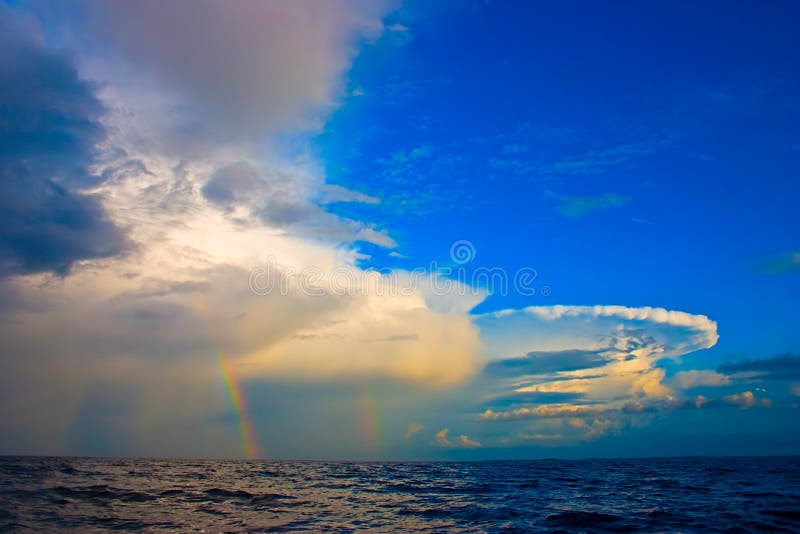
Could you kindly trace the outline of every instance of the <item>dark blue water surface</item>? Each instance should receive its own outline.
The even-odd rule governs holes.
[[[109,530],[184,531],[447,531],[472,532],[521,531],[630,531],[669,532],[704,531],[800,531],[800,457],[742,458],[701,458],[453,463],[371,463],[0,457],[0,530],[78,531]]]

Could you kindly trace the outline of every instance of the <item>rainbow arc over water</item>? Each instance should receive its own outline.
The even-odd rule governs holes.
[[[215,342],[214,329],[207,306],[202,300],[198,299],[194,303],[199,316],[206,322],[206,330],[209,334],[209,340],[214,348],[217,364],[229,402],[236,416],[243,452],[246,459],[259,459],[262,453],[249,412],[243,387],[237,377],[235,369],[230,358],[225,355],[219,344]]]
[[[244,454],[247,459],[255,459],[260,457],[260,449],[249,413],[244,392],[230,363],[221,352],[217,352],[217,357],[220,371],[230,403],[237,416],[240,435]]]

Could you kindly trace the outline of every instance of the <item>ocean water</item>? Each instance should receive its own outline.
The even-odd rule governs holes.
[[[727,532],[772,531],[800,532],[800,457],[740,458],[707,458],[439,463],[375,463],[0,457],[0,531],[77,531],[119,530],[126,531],[348,531],[561,532],[602,531],[668,532],[721,531]]]

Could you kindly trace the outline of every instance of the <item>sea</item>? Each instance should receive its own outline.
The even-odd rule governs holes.
[[[0,457],[0,531],[75,532],[120,531],[171,532],[363,532],[800,532],[800,457],[684,458],[507,461],[495,462],[380,462],[250,461],[39,457]]]

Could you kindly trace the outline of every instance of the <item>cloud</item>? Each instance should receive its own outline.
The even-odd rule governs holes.
[[[466,435],[462,434],[457,437],[456,441],[452,441],[448,438],[449,430],[448,428],[443,428],[435,434],[435,442],[441,447],[452,448],[450,447],[471,448],[479,448],[483,445],[481,443],[470,438]]]
[[[106,2],[99,0],[85,0],[77,3],[78,13],[71,17],[81,30],[81,38],[94,45],[86,50],[106,63],[100,67],[112,79],[124,78],[130,85],[142,87],[129,72],[143,79],[149,78],[182,97],[174,108],[185,119],[195,116],[207,117],[211,122],[191,122],[198,128],[191,134],[230,137],[312,124],[316,115],[332,109],[343,90],[341,74],[349,65],[356,52],[359,36],[374,40],[383,29],[381,18],[388,10],[385,2],[322,2],[303,0],[290,2],[235,0],[221,4],[212,0],[161,2],[157,0]]]
[[[545,170],[554,174],[570,174],[575,175],[600,173],[619,165],[625,164],[635,157],[647,155],[672,142],[670,138],[660,138],[647,141],[635,142],[599,149],[590,150],[580,155],[567,158],[549,165]]]
[[[408,427],[404,436],[405,440],[409,440],[413,436],[419,432],[424,429],[424,425],[417,423],[411,423]]]
[[[579,441],[584,442],[593,441],[610,434],[619,432],[625,427],[625,423],[620,418],[611,416],[601,417],[578,417],[566,418],[556,421],[550,421],[544,426],[542,421],[535,423],[532,430],[524,430],[518,433],[517,437],[524,442],[534,442],[539,446],[551,447],[556,446],[561,446],[567,443]]]
[[[18,26],[4,7],[0,7],[0,159],[0,275],[21,274],[51,271],[64,276],[78,260],[108,257],[122,253],[129,245],[122,230],[110,221],[99,197],[89,192],[100,180],[90,170],[94,160],[95,146],[105,139],[105,131],[100,121],[105,111],[91,84],[81,79],[68,57],[60,53],[48,51],[28,30]]]
[[[274,170],[268,173],[261,173],[251,164],[241,161],[217,169],[201,191],[206,199],[229,212],[246,207],[250,215],[256,216],[266,223],[275,226],[284,226],[298,222],[311,216],[315,208],[307,202],[303,192],[303,184],[298,182],[296,174],[282,173]]]
[[[577,305],[556,305],[552,306],[533,306],[517,310],[505,310],[485,314],[476,318],[476,323],[480,325],[483,337],[495,347],[494,359],[518,358],[518,354],[528,354],[533,346],[538,350],[552,351],[575,350],[610,350],[643,354],[640,348],[653,350],[656,357],[674,357],[696,350],[713,346],[718,341],[717,324],[706,316],[654,307],[629,307],[614,305],[581,306]]]
[[[380,32],[386,7],[379,2],[347,3],[233,1],[222,7],[215,2],[164,3],[146,2],[80,2],[78,10],[53,13],[58,23],[85,31],[64,32],[81,40],[74,45],[92,58],[84,62],[87,73],[109,75],[102,94],[112,115],[105,118],[109,131],[97,167],[106,180],[94,186],[113,222],[127,229],[138,249],[129,257],[91,264],[91,274],[77,274],[48,296],[57,303],[40,328],[56,333],[72,316],[95,317],[97,327],[79,329],[86,336],[78,344],[87,349],[103,335],[99,325],[118,336],[104,341],[96,352],[122,353],[131,341],[120,317],[133,317],[148,324],[169,315],[176,326],[194,323],[198,299],[204,303],[215,326],[214,339],[246,377],[321,380],[377,376],[435,384],[453,384],[471,375],[477,369],[478,331],[463,314],[431,309],[431,296],[412,291],[406,295],[379,294],[367,281],[350,295],[339,295],[330,284],[322,284],[322,294],[312,295],[296,285],[286,291],[257,296],[248,285],[250,271],[270,256],[287,271],[312,272],[330,280],[330,273],[346,271],[355,280],[366,279],[351,243],[364,240],[387,248],[397,245],[385,230],[326,212],[318,202],[377,200],[339,186],[326,186],[319,166],[301,145],[294,156],[283,154],[262,139],[315,128],[305,119],[333,106],[346,69],[364,32]],[[181,353],[156,347],[184,346],[189,354],[208,333],[188,330],[160,334],[161,327],[142,346],[141,352]],[[93,96],[84,107],[94,113],[81,120],[80,109],[65,108],[78,121],[69,127],[96,142],[101,132],[92,121],[105,108]],[[204,123],[183,133],[192,139],[210,136],[202,156],[169,136],[193,118]],[[77,93],[64,106],[80,103],[89,86],[78,81],[73,68],[66,79]],[[21,281],[18,294],[30,296],[39,279]],[[412,157],[425,157],[425,147],[412,151]],[[91,247],[103,245],[103,239],[86,240]],[[102,48],[90,46],[99,38],[105,38]],[[65,148],[84,156],[74,143]],[[130,74],[142,75],[142,86]],[[116,314],[107,313],[111,301]],[[62,306],[70,301],[73,312]]]
[[[572,418],[567,421],[568,426],[579,431],[578,439],[589,441],[598,439],[610,433],[618,431],[622,425],[619,420],[608,418],[595,418],[590,420],[578,418]]]
[[[484,372],[497,376],[516,376],[528,374],[538,374],[598,367],[605,365],[608,361],[596,351],[571,349],[560,351],[533,351],[522,357],[505,359],[491,362],[485,367]]]
[[[351,384],[358,379],[405,387],[405,398],[416,399],[462,383],[479,369],[479,344],[477,330],[466,315],[432,311],[419,294],[398,298],[371,293],[344,297],[331,293],[311,297],[298,290],[261,296],[249,291],[247,269],[222,264],[223,256],[203,257],[216,250],[216,243],[228,243],[217,253],[251,251],[251,239],[278,253],[288,248],[298,256],[308,255],[312,263],[342,265],[327,246],[309,245],[304,249],[288,236],[271,236],[264,230],[245,234],[222,219],[213,217],[188,235],[185,228],[174,228],[157,247],[145,247],[128,257],[74,272],[55,285],[38,276],[9,280],[4,287],[25,305],[0,308],[0,336],[4,345],[0,368],[0,441],[2,449],[40,452],[76,452],[68,438],[76,425],[90,389],[116,391],[112,410],[120,416],[113,430],[135,454],[152,454],[165,451],[160,435],[173,435],[176,427],[186,429],[170,447],[178,454],[181,448],[200,454],[238,454],[238,448],[226,449],[228,438],[198,441],[204,432],[227,427],[231,413],[219,377],[219,358],[224,358],[232,374],[250,389],[266,382],[308,384],[309,392],[326,384]],[[201,254],[192,255],[193,243],[206,243]],[[294,399],[309,406],[313,398]],[[92,432],[108,428],[92,423]],[[234,256],[227,256],[231,262],[242,263]],[[14,415],[24,411],[24,421]],[[280,254],[288,262],[292,256]]]
[[[201,189],[204,198],[230,216],[238,219],[260,223],[302,235],[313,235],[318,238],[326,237],[332,240],[359,240],[390,248],[396,246],[396,242],[383,230],[377,230],[361,223],[330,214],[314,201],[317,196],[320,204],[343,202],[377,203],[379,199],[338,186],[322,184],[313,176],[313,170],[302,166],[288,165],[284,168],[267,168],[255,162],[239,161],[216,168]],[[321,196],[316,190],[322,190]]]
[[[752,392],[746,392],[713,399],[700,395],[692,399],[683,399],[667,396],[656,399],[638,399],[580,404],[557,403],[532,406],[524,406],[504,411],[486,410],[477,417],[479,421],[490,422],[536,421],[540,422],[559,421],[573,428],[588,428],[590,421],[602,421],[604,427],[608,421],[619,427],[623,426],[625,417],[668,411],[731,406],[746,408],[754,406],[771,407],[773,403],[770,399],[756,398]]]
[[[447,428],[443,428],[435,434],[435,439],[439,446],[448,447],[452,446],[452,442],[447,438],[449,431]]]
[[[389,247],[396,245],[383,228],[329,214],[322,205],[332,202],[374,202],[375,198],[325,184],[323,166],[315,162],[306,134],[319,130],[325,119],[345,98],[345,73],[363,40],[374,40],[383,30],[382,18],[390,8],[389,3],[297,0],[293,2],[234,0],[223,5],[209,0],[169,2],[125,0],[111,4],[94,0],[82,0],[53,9],[51,4],[34,0],[30,4],[42,19],[65,31],[55,32],[61,43],[81,52],[83,75],[103,81],[100,97],[111,112],[104,120],[110,133],[101,167],[105,174],[134,160],[175,171],[170,181],[163,172],[150,184],[163,203],[147,207],[166,219],[179,209],[198,209],[196,193],[240,224],[262,224],[306,238],[326,240],[333,245],[358,240]],[[119,187],[103,191],[108,195],[120,194]],[[174,192],[167,200],[161,193],[164,189]],[[136,186],[130,180],[116,186]]]
[[[303,325],[294,336],[285,337],[241,356],[241,372],[251,376],[281,376],[305,379],[333,379],[340,377],[390,376],[407,381],[441,386],[456,385],[476,373],[479,364],[478,355],[481,348],[477,330],[468,317],[457,313],[436,312],[426,305],[419,293],[406,296],[369,294],[357,297],[358,289],[356,294],[342,298],[332,296],[327,299],[335,306],[330,315],[335,321],[317,321]]]
[[[508,411],[502,412],[498,412],[488,409],[479,416],[480,420],[485,421],[502,421],[541,418],[577,417],[578,416],[589,416],[601,414],[616,410],[603,405],[580,405],[555,404],[551,405],[542,405],[531,407],[523,407]]]
[[[475,440],[469,438],[467,435],[462,434],[458,436],[458,443],[461,447],[468,448],[479,448],[483,445],[481,443]]]
[[[490,168],[519,176],[529,175],[542,182],[550,182],[566,177],[605,173],[617,167],[632,167],[636,160],[668,146],[673,142],[673,138],[663,134],[647,139],[585,150],[566,157],[547,157],[546,154],[563,154],[567,147],[596,145],[596,139],[592,138],[586,130],[527,124],[521,124],[512,131],[470,140],[479,144],[498,143],[504,150],[488,162]],[[627,197],[604,195],[600,197],[564,197],[565,210],[580,211],[593,208],[602,202],[614,204],[627,202]],[[575,203],[569,203],[569,198],[575,198]],[[529,144],[533,138],[537,142]]]
[[[356,240],[368,242],[385,248],[393,248],[397,246],[397,242],[383,230],[377,230],[370,227],[356,225],[352,236],[345,233],[342,236],[342,238],[348,237],[352,240]]]
[[[388,171],[395,174],[399,173],[401,168],[407,170],[409,165],[416,160],[424,160],[429,158],[434,155],[435,151],[432,145],[424,144],[407,149],[397,150],[393,152],[386,158],[380,158],[376,160],[376,163],[389,167]]]
[[[722,386],[731,384],[729,376],[712,371],[691,370],[689,371],[683,371],[676,373],[674,380],[679,388],[686,389],[702,386]]]
[[[585,404],[571,404],[563,403],[543,404],[536,406],[526,406],[511,410],[503,411],[495,411],[488,409],[479,416],[479,420],[492,422],[534,419],[550,419],[569,418],[573,423],[581,418],[619,414],[638,414],[666,410],[671,410],[688,407],[690,403],[686,400],[679,400],[668,395],[663,397],[652,399],[641,397],[634,397],[605,402],[596,400]]]
[[[800,252],[792,252],[782,255],[776,256],[762,263],[758,268],[761,273],[770,274],[779,274],[800,272]]]
[[[756,378],[764,380],[795,380],[800,379],[800,356],[787,353],[766,359],[724,363],[717,367],[717,371],[725,375],[745,375],[749,378]]]
[[[403,24],[396,23],[385,26],[388,33],[388,36],[395,45],[401,46],[413,40],[413,36],[410,28]]]
[[[66,58],[17,33],[2,31],[3,113],[29,113],[42,130],[1,131],[0,135],[31,139],[29,145],[2,144],[2,249],[5,271],[25,274],[2,281],[0,294],[9,298],[0,309],[0,336],[4,344],[0,375],[0,449],[33,442],[28,452],[70,451],[70,440],[87,416],[98,413],[102,392],[115,392],[109,409],[114,437],[137,453],[163,454],[162,436],[175,437],[175,448],[218,443],[231,412],[219,381],[220,360],[247,386],[266,383],[346,384],[359,379],[379,380],[394,387],[404,383],[415,395],[461,384],[481,369],[478,330],[466,312],[482,297],[434,296],[425,280],[404,294],[382,293],[358,265],[358,240],[392,248],[396,244],[385,229],[325,211],[325,202],[372,202],[377,199],[339,186],[326,187],[323,166],[316,162],[303,134],[313,132],[335,104],[362,32],[380,31],[383,6],[377,2],[353,3],[200,2],[185,3],[88,1],[53,8],[41,3],[40,15],[60,30],[52,37],[75,36],[65,43],[80,51],[81,76],[104,80],[96,95]],[[260,295],[252,289],[252,274],[273,257],[281,274],[300,273],[288,287]],[[343,273],[362,284],[342,295],[330,280]],[[37,271],[56,270],[66,275],[55,281]],[[321,278],[314,294],[300,285]],[[219,449],[197,454],[226,454],[229,438]],[[37,233],[53,232],[59,239],[38,240]],[[420,148],[409,157],[426,158],[428,149]],[[31,168],[21,174],[18,153]],[[17,129],[25,122],[2,118]],[[120,227],[132,247],[124,247]],[[82,269],[68,270],[79,259]],[[100,432],[95,416],[90,428]]]
[[[665,325],[688,330],[693,334],[688,341],[702,346],[703,349],[714,345],[718,339],[716,322],[712,321],[705,316],[653,307],[640,307],[636,308],[614,305],[574,306],[554,305],[556,306],[534,306],[522,309],[527,313],[549,321],[565,318],[616,318],[629,321],[651,323],[655,325]]]
[[[593,213],[623,206],[629,203],[631,199],[627,196],[609,193],[597,196],[573,196],[561,195],[550,192],[549,194],[556,202],[556,209],[561,215],[572,218],[578,218]]]
[[[386,30],[393,32],[408,32],[409,28],[402,24],[397,23],[386,26]]]
[[[519,435],[520,439],[524,440],[533,441],[560,441],[564,439],[564,435],[557,433],[553,434],[531,433],[520,433]]]
[[[742,393],[730,395],[723,398],[723,402],[727,404],[745,409],[755,406],[760,406],[768,408],[772,406],[772,401],[769,399],[755,397],[751,391],[746,391]]]
[[[66,251],[28,237],[27,243],[60,259],[40,259],[10,245],[8,272],[21,274],[0,283],[0,336],[5,344],[0,373],[0,447],[16,439],[68,448],[88,419],[137,451],[158,452],[158,442],[175,441],[175,447],[218,442],[231,413],[218,375],[221,364],[247,388],[302,384],[304,396],[333,384],[345,390],[352,382],[367,380],[402,392],[402,402],[421,404],[435,394],[470,397],[469,412],[484,411],[483,420],[563,425],[548,435],[592,439],[623,427],[634,416],[695,402],[677,398],[658,361],[682,356],[717,343],[716,324],[706,317],[661,309],[614,306],[552,306],[474,316],[468,312],[485,296],[481,293],[436,295],[429,274],[407,293],[385,293],[360,265],[359,240],[390,248],[397,245],[386,229],[327,211],[329,203],[378,203],[380,199],[343,186],[328,184],[308,140],[345,95],[345,73],[364,38],[373,39],[383,30],[408,36],[407,28],[382,25],[383,3],[249,2],[105,2],[87,0],[53,9],[56,31],[47,34],[80,52],[80,77],[64,55],[50,52],[37,42],[14,64],[29,70],[68,98],[32,102],[32,108],[49,113],[42,129],[68,148],[46,141],[51,160],[43,160],[42,139],[26,148],[26,162],[47,172],[2,181],[9,210],[35,196],[37,204],[23,209],[50,230],[54,221],[81,236],[61,239]],[[405,192],[427,177],[415,171],[454,159],[423,141],[378,162]],[[451,438],[446,427],[435,434],[436,445],[474,449],[489,441],[469,428],[490,426],[471,421],[467,433]],[[274,258],[281,288],[261,294],[253,288],[253,274]],[[638,152],[636,146],[594,155],[599,167],[618,164]],[[574,216],[599,208],[585,197],[560,197]],[[299,398],[283,399],[286,415],[268,403],[270,393],[261,397],[260,413],[295,418],[291,405]],[[332,280],[338,275],[358,282],[343,294]],[[45,97],[20,85],[18,99]],[[576,161],[559,172],[589,172]],[[36,272],[49,270],[66,275],[55,281]],[[405,434],[408,440],[424,428],[413,422]],[[395,270],[392,275],[406,282],[413,274]],[[409,411],[396,424],[418,419]],[[531,402],[532,394],[558,402]],[[86,77],[104,82],[94,86],[81,80]],[[37,70],[42,56],[50,70]],[[546,434],[534,425],[529,435]],[[80,259],[82,269],[68,269]]]
[[[380,203],[380,199],[355,191],[336,185],[327,185],[326,184],[322,201],[323,204],[334,203],[355,202],[359,203],[374,204]]]
[[[694,351],[713,346],[718,338],[715,322],[704,316],[650,307],[634,308],[619,306],[567,306],[557,305],[508,310],[477,316],[476,323],[481,327],[481,337],[493,356],[478,381],[486,391],[486,408],[477,416],[480,422],[534,421],[538,426],[552,420],[571,421],[573,430],[579,420],[587,425],[596,420],[594,429],[585,428],[578,433],[561,430],[544,434],[562,434],[567,439],[594,439],[612,430],[618,430],[650,413],[694,406],[693,401],[680,398],[672,388],[660,363],[665,358],[677,359]],[[543,434],[539,426],[524,431],[529,434]],[[526,357],[512,356],[525,351]]]

